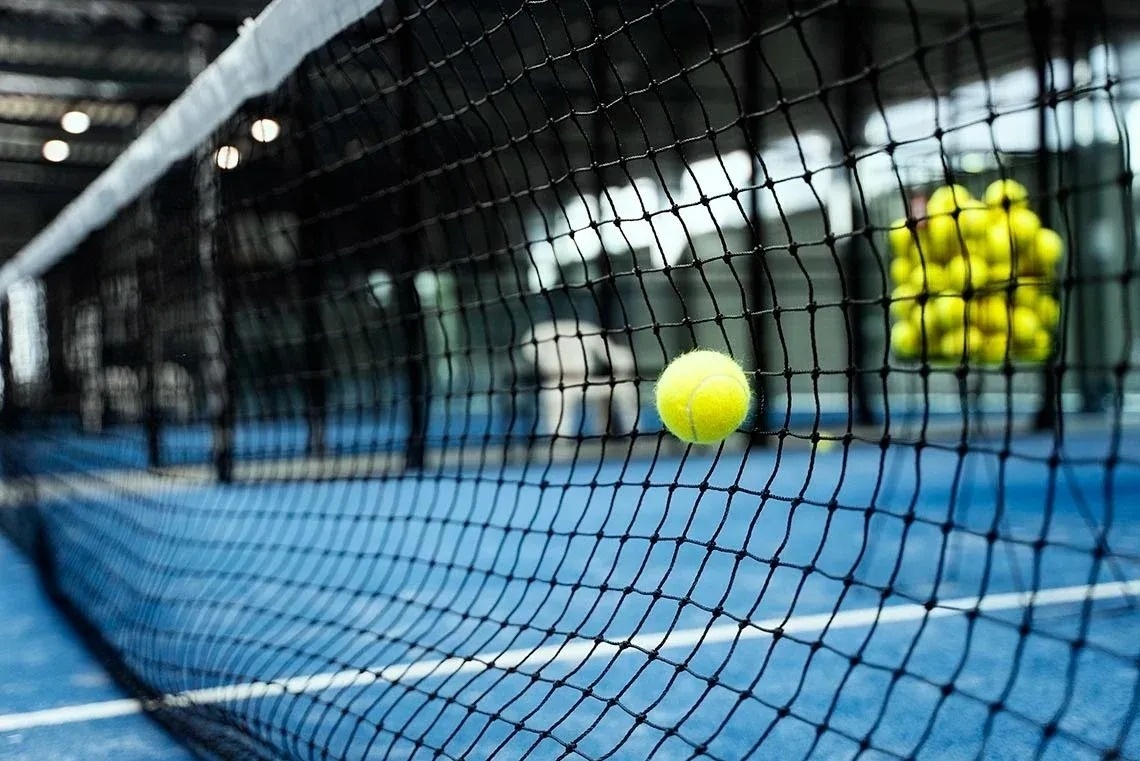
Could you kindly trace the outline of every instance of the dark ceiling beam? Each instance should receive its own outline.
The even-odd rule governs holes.
[[[88,130],[80,135],[69,134],[62,130],[59,121],[31,122],[19,122],[7,120],[0,116],[0,143],[13,139],[32,139],[42,141],[59,138],[75,144],[86,141],[104,143],[120,143],[125,147],[136,135],[136,130],[133,125],[110,126],[93,124]]]
[[[0,188],[13,186],[30,187],[41,187],[46,191],[56,191],[61,194],[72,195],[85,187],[96,178],[101,170],[96,167],[90,167],[66,165],[48,165],[42,161],[32,161],[5,159],[0,159]]]
[[[157,87],[159,92],[164,93],[172,91],[178,93],[189,84],[189,77],[139,70],[129,72],[98,65],[81,67],[65,64],[27,64],[6,62],[0,56],[0,71],[10,74],[49,79],[73,79],[77,81],[93,83],[108,82],[132,89],[142,87],[146,91],[153,91]]]
[[[51,19],[60,23],[83,24],[123,24],[140,27],[155,23],[168,26],[183,26],[194,22],[224,27],[236,24],[247,17],[255,15],[266,5],[265,0],[195,0],[191,2],[172,0],[0,0],[0,12],[8,12]]]
[[[50,77],[36,75],[0,72],[0,95],[36,95],[63,98],[126,101],[145,104],[169,102],[178,96],[185,87],[185,83],[166,81],[127,83],[111,80],[96,80],[73,77]]]

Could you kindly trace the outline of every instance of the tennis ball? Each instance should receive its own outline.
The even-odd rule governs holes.
[[[899,357],[910,359],[918,356],[922,346],[922,338],[919,328],[910,320],[897,323],[891,327],[890,340],[892,351]]]
[[[919,292],[936,293],[946,289],[948,282],[947,273],[942,267],[928,263],[925,267],[915,268],[911,273],[909,283]]]
[[[890,277],[893,284],[900,284],[908,282],[911,276],[913,266],[911,260],[906,257],[900,257],[892,260],[890,264]]]
[[[963,244],[958,224],[954,217],[947,214],[929,218],[927,229],[927,237],[930,244],[923,251],[929,261],[943,264],[962,251]]]
[[[1008,352],[1009,346],[1008,336],[1004,333],[994,333],[985,335],[978,357],[985,363],[999,363],[1005,360]]]
[[[656,408],[666,428],[678,438],[688,443],[709,444],[720,442],[738,428],[747,416],[751,402],[751,388],[741,366],[727,355],[712,350],[696,350],[677,357],[663,370],[656,387]]]
[[[992,208],[1004,208],[1027,207],[1029,194],[1027,189],[1023,184],[1011,179],[996,180],[988,186],[983,197],[986,204]]]
[[[999,285],[1006,285],[1014,277],[1012,262],[1005,260],[1006,261],[992,262],[988,265],[987,272],[987,284],[992,286]]]
[[[970,200],[963,205],[958,215],[958,226],[963,236],[968,239],[975,240],[984,239],[991,222],[991,211],[984,203],[974,200]]]
[[[958,296],[940,296],[932,301],[928,309],[934,312],[939,329],[946,331],[963,328],[966,311],[966,301]]]
[[[973,257],[958,257],[951,260],[946,268],[947,288],[954,292],[963,292],[969,284],[974,290],[983,287],[988,281],[988,268],[984,261],[981,257],[971,256]]]
[[[1026,270],[1048,275],[1054,273],[1057,265],[1062,257],[1064,249],[1064,242],[1062,238],[1056,231],[1042,227],[1036,231],[1032,249],[1032,256]]]
[[[984,344],[985,337],[983,333],[976,328],[972,327],[966,330],[960,329],[951,331],[942,337],[939,343],[939,353],[944,359],[959,360],[964,356],[977,356]]]
[[[926,211],[928,216],[948,215],[966,206],[973,199],[968,189],[961,185],[956,184],[940,187],[933,191],[927,200]]]
[[[1035,334],[1033,342],[1031,346],[1022,350],[1020,356],[1031,361],[1038,362],[1042,362],[1048,359],[1053,350],[1053,343],[1051,334],[1047,331],[1041,330]]]
[[[915,241],[915,237],[908,225],[907,219],[903,218],[892,222],[888,230],[888,238],[891,250],[894,256],[901,257],[908,255],[910,248]]]
[[[1041,329],[1041,322],[1034,310],[1024,307],[1014,307],[1011,314],[1011,334],[1015,347],[1022,348],[1033,347],[1036,335]]]
[[[1015,288],[1013,294],[1013,301],[1016,306],[1036,309],[1039,300],[1044,295],[1039,287],[1035,284],[1024,282],[1019,279],[1019,283]]]
[[[911,318],[914,323],[926,338],[929,345],[936,345],[938,335],[942,332],[940,322],[936,310],[928,303],[917,307],[911,312]]]
[[[1059,321],[1060,315],[1060,307],[1057,300],[1046,294],[1041,294],[1030,308],[1035,312],[1038,319],[1043,327],[1050,330],[1056,327]]]
[[[1012,208],[1008,213],[996,213],[992,219],[992,224],[987,235],[988,255],[989,261],[1012,261],[1017,255],[1019,269],[1024,270],[1026,261],[1036,242],[1041,228],[1040,220],[1032,210],[1022,207]]]
[[[991,295],[976,299],[970,304],[970,313],[971,323],[988,333],[1007,333],[1009,328],[1009,310],[1007,301],[1003,296]]]
[[[903,320],[907,318],[916,304],[916,300],[919,293],[909,282],[900,285],[893,290],[891,294],[890,312],[893,318],[897,320]]]

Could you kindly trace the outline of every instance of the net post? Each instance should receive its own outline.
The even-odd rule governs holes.
[[[294,275],[301,300],[301,316],[304,341],[305,372],[302,381],[306,423],[308,428],[307,451],[310,456],[321,457],[326,453],[326,434],[329,364],[322,341],[324,332],[320,300],[324,283],[320,275],[319,262],[322,248],[323,222],[320,216],[320,202],[313,189],[320,168],[315,160],[319,149],[313,133],[318,120],[314,91],[307,78],[307,67],[303,64],[293,77],[289,110],[296,126],[296,133],[301,144],[298,153],[298,163],[303,176],[299,183],[296,198],[298,217],[299,266]]]
[[[7,294],[0,294],[0,382],[2,386],[0,398],[0,433],[9,433],[14,429],[16,417],[15,384],[12,362],[10,312]]]
[[[73,396],[75,391],[74,384],[65,359],[65,335],[68,318],[68,311],[72,298],[71,283],[64,268],[56,268],[44,276],[44,284],[48,386],[48,412],[59,412],[56,407],[65,395]]]
[[[849,237],[839,253],[844,305],[844,315],[848,337],[848,378],[851,410],[854,424],[871,425],[874,421],[871,403],[870,377],[861,368],[871,368],[867,330],[867,311],[864,305],[871,296],[867,289],[867,278],[864,274],[865,248],[860,236],[870,239],[869,215],[856,180],[856,147],[859,143],[860,117],[854,86],[842,88],[840,120],[842,132],[839,136],[840,160],[845,168],[841,182],[845,182],[851,227]],[[841,75],[845,81],[856,81],[860,71],[859,48],[870,7],[861,0],[841,0],[837,8],[840,22],[832,27],[840,39]]]
[[[415,87],[399,87],[399,117],[402,134],[404,183],[398,197],[401,235],[399,260],[393,283],[401,330],[405,341],[404,379],[408,396],[409,424],[405,457],[405,468],[413,470],[422,470],[426,460],[427,428],[430,405],[429,375],[425,319],[415,280],[421,254],[422,234],[416,229],[423,217],[421,186],[415,181],[419,160],[419,149],[421,138],[415,130],[418,126]],[[399,0],[397,6],[403,26],[399,31],[398,51],[400,72],[405,76],[411,76],[416,66],[416,43],[410,21],[411,15],[407,0]]]
[[[750,329],[752,359],[755,370],[753,381],[758,402],[751,426],[751,445],[765,447],[770,445],[768,410],[770,395],[770,389],[764,375],[768,360],[762,313],[769,308],[765,290],[771,287],[771,275],[765,259],[764,244],[764,226],[761,203],[761,186],[763,182],[760,159],[763,136],[760,113],[763,93],[759,61],[762,57],[761,40],[756,31],[760,26],[751,20],[761,18],[761,0],[748,0],[741,7],[741,23],[743,30],[752,35],[743,60],[744,105],[746,113],[744,124],[745,139],[751,158],[748,201],[748,214],[750,219],[747,230],[750,255],[748,263],[749,287],[747,315]]]
[[[1050,73],[1050,38],[1052,26],[1051,10],[1043,0],[1031,0],[1027,16],[1032,43],[1037,89],[1037,188],[1042,225],[1052,226],[1052,204],[1054,199],[1050,198],[1053,177],[1052,158],[1048,146],[1048,117],[1050,104],[1056,97]],[[1055,347],[1043,365],[1041,398],[1033,423],[1035,430],[1051,430],[1057,425],[1061,406],[1058,355]],[[1069,15],[1073,12],[1074,3],[1068,3]],[[1069,56],[1073,52],[1070,45]]]
[[[592,0],[589,4],[594,45],[590,59],[590,75],[595,91],[597,109],[591,124],[590,147],[594,193],[600,204],[606,193],[608,174],[604,163],[610,159],[612,143],[607,136],[605,106],[611,95],[612,84],[607,59],[604,18],[610,16],[609,5],[601,0]],[[604,330],[610,328],[614,315],[614,308],[618,301],[614,279],[611,252],[603,249],[598,259],[600,288],[591,287],[590,292],[596,302],[599,323]]]
[[[142,389],[148,466],[152,468],[161,467],[161,416],[158,397],[159,377],[162,369],[163,351],[163,333],[161,280],[162,276],[161,259],[161,247],[154,244],[158,233],[153,191],[148,191],[139,199],[139,233],[142,237],[143,249],[135,260],[136,274],[141,302],[140,339],[142,344],[145,379]]]
[[[220,189],[217,174],[213,166],[213,140],[207,140],[197,149],[193,158],[193,177],[194,219],[197,259],[202,281],[202,377],[206,392],[208,413],[212,424],[212,463],[216,478],[224,484],[233,480],[235,406],[232,372],[231,341],[233,330],[232,303],[228,296],[222,258],[219,254],[217,228],[220,210]],[[213,32],[206,27],[196,26],[190,31],[189,64],[191,78],[195,77],[208,65],[214,40]]]

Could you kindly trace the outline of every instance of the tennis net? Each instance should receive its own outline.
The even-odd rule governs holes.
[[[751,0],[276,1],[223,52],[196,36],[189,63],[202,73],[121,158],[0,272],[4,303],[1,527],[34,554],[51,589],[137,699],[94,713],[147,712],[209,756],[228,758],[669,759],[1003,758],[1140,759],[1140,556],[1136,237],[1132,139],[1140,135],[1140,16],[1128,2],[838,0],[770,5]],[[695,347],[727,352],[745,367],[757,400],[743,428],[716,446],[685,446],[663,429],[652,401],[653,381],[670,359]],[[0,731],[36,726],[37,714],[0,716]]]

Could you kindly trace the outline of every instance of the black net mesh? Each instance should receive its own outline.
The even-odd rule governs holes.
[[[822,2],[391,2],[313,53],[277,92],[248,104],[202,147],[7,306],[3,524],[36,550],[47,577],[151,712],[210,754],[231,758],[552,759],[1139,759],[1140,559],[1136,250],[1131,138],[1139,133],[1140,14],[1130,4],[897,0]],[[717,445],[688,447],[664,430],[653,401],[654,380],[671,359],[695,347],[728,353],[745,368],[757,400],[741,429]]]

